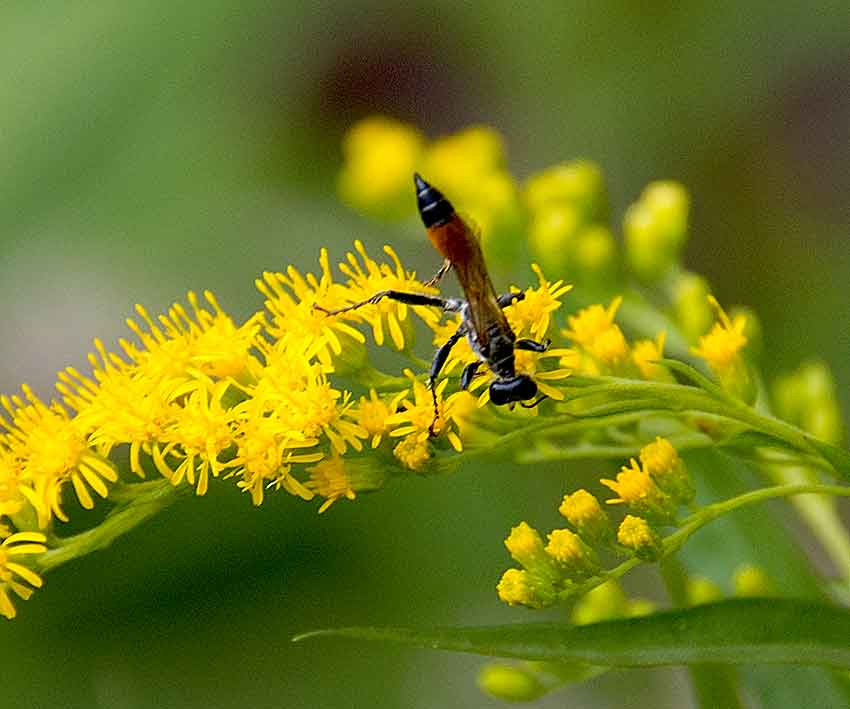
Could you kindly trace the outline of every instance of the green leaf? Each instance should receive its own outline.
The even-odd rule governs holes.
[[[295,641],[321,636],[336,636],[396,643],[408,646],[532,660],[550,660],[630,667],[711,663],[755,664],[784,663],[827,666],[850,669],[850,611],[830,605],[799,600],[773,599],[738,599],[635,618],[609,621],[577,627],[558,624],[521,624],[485,627],[430,629],[354,627],[317,631],[296,636]]]

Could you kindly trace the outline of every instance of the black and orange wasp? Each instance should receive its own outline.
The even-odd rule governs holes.
[[[427,285],[435,285],[451,269],[455,271],[465,299],[441,297],[427,294],[388,290],[379,291],[366,300],[333,310],[314,305],[316,309],[332,316],[351,311],[386,298],[412,305],[437,307],[448,313],[460,313],[461,321],[459,327],[436,352],[431,365],[428,382],[434,402],[434,417],[429,428],[430,435],[435,435],[434,427],[439,417],[438,405],[435,388],[437,378],[455,344],[465,336],[479,359],[464,367],[460,379],[460,389],[468,389],[481,364],[486,364],[495,376],[489,387],[489,398],[495,405],[509,405],[530,400],[537,395],[538,387],[530,376],[516,371],[515,354],[516,349],[544,352],[550,345],[549,339],[542,342],[529,339],[517,339],[502,309],[525,298],[523,291],[497,295],[488,273],[478,237],[442,193],[415,172],[414,179],[419,212],[431,242],[444,259],[444,263]],[[520,403],[526,407],[536,406],[545,396],[530,404]]]

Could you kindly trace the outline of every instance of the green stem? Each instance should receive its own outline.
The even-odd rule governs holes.
[[[166,480],[158,480],[151,482],[128,485],[117,491],[113,498],[127,500],[114,509],[98,526],[76,535],[57,540],[58,545],[38,557],[38,564],[41,571],[46,572],[76,558],[107,547],[116,539],[158,513],[177,499],[179,490]]]

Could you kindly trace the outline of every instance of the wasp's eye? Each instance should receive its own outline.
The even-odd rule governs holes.
[[[514,402],[527,400],[536,396],[538,389],[536,383],[532,380],[530,376],[522,374],[509,379],[497,380],[491,383],[489,390],[491,402],[497,405],[505,405]]]

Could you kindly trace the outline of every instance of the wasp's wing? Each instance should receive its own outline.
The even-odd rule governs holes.
[[[482,351],[487,352],[491,332],[510,332],[510,328],[503,312],[498,303],[497,295],[489,276],[484,259],[477,230],[465,217],[462,223],[465,228],[462,234],[453,235],[455,239],[464,239],[463,257],[452,262],[457,276],[469,307],[468,317],[477,337],[478,343]]]

